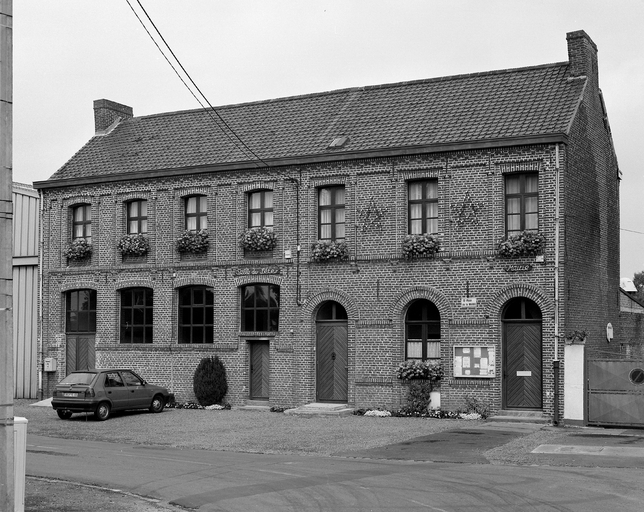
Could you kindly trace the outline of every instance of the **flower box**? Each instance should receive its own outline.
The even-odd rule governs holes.
[[[175,242],[175,246],[178,252],[183,255],[186,254],[204,254],[207,252],[209,244],[209,236],[207,230],[194,231],[186,230],[182,234]]]
[[[144,256],[149,252],[150,246],[148,237],[140,233],[130,234],[122,236],[117,245],[117,248],[123,257],[128,256]]]
[[[245,251],[252,252],[270,252],[277,246],[277,238],[272,228],[260,227],[253,227],[245,230],[241,235],[239,241],[240,245]]]
[[[88,242],[85,238],[77,238],[72,240],[64,252],[64,254],[69,261],[78,262],[88,260],[91,256],[93,249],[92,244]]]
[[[311,260],[315,262],[342,261],[349,259],[349,251],[346,242],[324,241],[319,241],[312,245],[312,249]]]
[[[405,381],[425,379],[434,383],[438,383],[442,378],[444,374],[444,371],[441,363],[437,361],[406,360],[400,363],[396,369],[396,377],[401,380]]]
[[[428,234],[413,234],[405,236],[402,242],[402,252],[404,257],[409,260],[426,257],[433,257],[440,249],[440,242],[436,236]]]
[[[497,248],[500,257],[507,258],[530,257],[535,256],[542,253],[545,245],[545,236],[537,232],[527,231],[522,232],[522,233],[505,238],[498,243]]]

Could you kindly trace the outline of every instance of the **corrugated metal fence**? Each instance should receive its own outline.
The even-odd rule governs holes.
[[[38,386],[37,370],[38,358],[38,291],[39,287],[38,256],[39,228],[39,195],[31,186],[13,183],[13,203],[14,207],[13,226],[13,328],[15,391],[15,398],[37,398]]]

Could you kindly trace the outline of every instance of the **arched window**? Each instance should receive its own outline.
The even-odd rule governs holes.
[[[179,309],[178,313],[179,343],[213,343],[214,337],[214,294],[212,289],[204,286],[189,286],[179,289]]]
[[[120,291],[121,299],[120,343],[152,343],[153,327],[153,290],[149,288],[129,288]]]
[[[437,359],[441,358],[440,343],[440,315],[436,306],[430,301],[423,299],[418,299],[410,304],[406,314],[405,323],[406,359],[416,359],[420,360]]]
[[[279,326],[279,309],[280,291],[279,286],[270,284],[255,284],[242,287],[242,309],[241,313],[242,331],[277,331]]]
[[[340,304],[334,301],[326,301],[320,308],[317,315],[317,320],[320,321],[347,320],[347,314],[345,308]]]
[[[538,305],[533,301],[523,297],[518,297],[507,302],[503,310],[502,317],[503,320],[540,320],[542,317],[541,311]]]

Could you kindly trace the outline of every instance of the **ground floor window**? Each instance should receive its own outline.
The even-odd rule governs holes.
[[[179,290],[178,332],[179,338],[179,343],[213,343],[214,335],[214,294],[212,289],[204,286],[189,286]]]
[[[411,303],[407,311],[405,321],[405,331],[406,359],[416,359],[421,360],[436,359],[440,359],[441,355],[440,350],[440,314],[436,306],[430,301],[424,299],[420,299]]]
[[[152,343],[153,327],[153,290],[148,288],[129,288],[121,291],[121,314],[120,339],[121,343]]]

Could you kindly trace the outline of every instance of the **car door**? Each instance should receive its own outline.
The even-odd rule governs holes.
[[[119,372],[115,371],[111,371],[104,374],[105,381],[104,386],[105,393],[107,397],[112,403],[112,409],[114,410],[127,408],[127,405],[129,397],[128,391]]]
[[[135,373],[128,371],[120,371],[121,375],[128,391],[128,407],[133,408],[137,408],[148,407],[151,402],[151,398],[149,395],[149,391],[144,384],[144,382]]]

